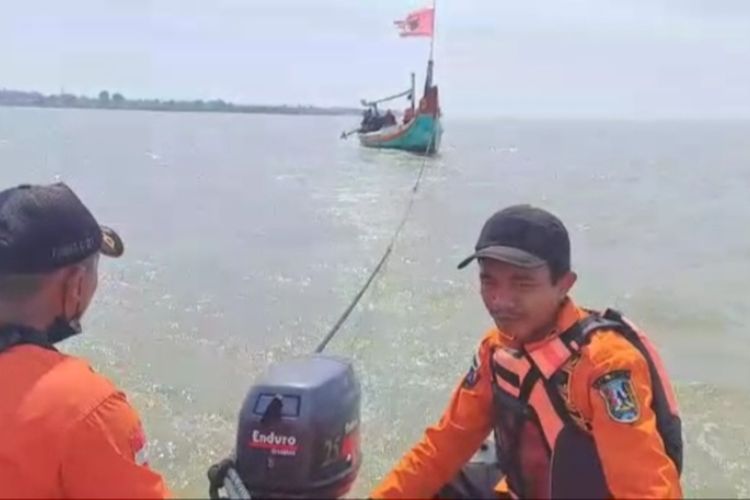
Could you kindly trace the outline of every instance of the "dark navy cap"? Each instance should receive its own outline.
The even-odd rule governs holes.
[[[554,215],[542,209],[526,204],[509,206],[495,213],[485,222],[475,247],[475,253],[463,260],[458,267],[463,268],[476,258],[489,258],[506,262],[523,268],[534,268],[548,265],[554,271],[565,272],[570,270],[570,245],[568,233],[562,222]]]
[[[124,242],[115,231],[98,223],[90,212],[70,188],[62,182],[49,185],[21,185],[0,192],[0,274],[43,274],[77,263],[99,252],[107,256],[118,257],[124,253]]]

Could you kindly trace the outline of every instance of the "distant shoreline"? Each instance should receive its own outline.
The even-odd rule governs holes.
[[[66,109],[88,109],[169,112],[229,113],[242,114],[262,114],[310,116],[344,116],[361,115],[361,110],[356,108],[276,105],[245,105],[232,103],[221,100],[191,100],[127,99],[122,94],[103,91],[95,98],[64,93],[46,95],[38,92],[34,92],[0,89],[0,106],[11,107]]]

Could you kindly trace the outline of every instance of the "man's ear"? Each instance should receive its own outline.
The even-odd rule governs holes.
[[[80,311],[80,305],[82,301],[83,283],[86,273],[86,269],[84,265],[80,264],[76,264],[68,267],[64,271],[62,284],[63,292],[63,311],[66,318],[74,318],[76,314]]]
[[[561,299],[568,295],[569,291],[573,287],[577,280],[577,273],[570,271],[568,271],[560,278],[557,285],[559,290],[561,294]]]

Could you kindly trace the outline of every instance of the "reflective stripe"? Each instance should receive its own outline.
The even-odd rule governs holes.
[[[500,388],[514,397],[517,398],[520,396],[520,389],[514,386],[499,376],[494,376],[495,381]]]
[[[544,436],[550,448],[554,450],[559,435],[563,428],[564,424],[557,414],[550,400],[543,383],[537,383],[531,393],[529,402],[536,412],[539,419]]]
[[[523,381],[531,368],[531,365],[525,357],[518,357],[505,349],[499,348],[493,352],[493,359],[496,363],[509,371],[518,375],[520,381]]]
[[[537,367],[545,378],[548,379],[558,371],[570,357],[571,353],[560,338],[556,337],[529,353]]]

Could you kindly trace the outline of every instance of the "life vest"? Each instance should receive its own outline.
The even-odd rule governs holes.
[[[598,331],[614,330],[636,348],[647,361],[653,390],[652,408],[656,416],[657,428],[664,442],[667,454],[681,474],[683,449],[680,420],[674,395],[658,355],[648,339],[618,312],[610,309],[603,314],[593,312],[554,339],[531,351],[523,349],[513,352],[497,347],[490,358],[493,378],[494,431],[500,465],[505,473],[503,488],[513,497],[572,498],[611,498],[589,425],[567,405],[561,391],[570,373],[562,368],[577,359],[581,350]]]

